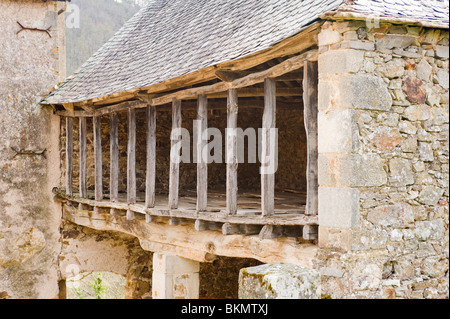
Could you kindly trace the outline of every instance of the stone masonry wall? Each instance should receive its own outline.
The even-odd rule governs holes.
[[[448,298],[449,294],[449,105],[449,30],[430,29],[416,26],[397,25],[381,22],[349,21],[327,22],[323,25],[319,38],[319,213],[320,225],[319,244],[322,248],[317,266],[322,272],[322,293],[333,298]]]
[[[2,25],[0,35],[0,281],[0,298],[56,298],[58,294],[58,279],[57,258],[61,248],[59,231],[61,211],[61,207],[53,201],[52,188],[60,183],[60,167],[58,143],[59,129],[59,120],[50,109],[38,107],[37,102],[65,77],[64,30],[64,14],[58,15],[58,11],[66,7],[64,2],[29,0],[1,0],[0,5],[0,20]],[[51,38],[47,33],[24,30],[18,33],[21,29],[17,22],[32,28],[51,28]],[[42,155],[31,153],[45,151]]]

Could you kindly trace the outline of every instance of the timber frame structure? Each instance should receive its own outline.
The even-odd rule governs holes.
[[[99,212],[107,209],[113,214],[124,214],[129,221],[143,215],[148,223],[165,218],[171,225],[194,223],[197,231],[220,230],[223,235],[243,234],[248,235],[259,234],[261,239],[272,239],[280,237],[302,237],[306,240],[316,240],[318,235],[318,225],[317,128],[318,75],[317,66],[317,35],[320,24],[316,24],[300,35],[283,42],[271,49],[261,52],[250,57],[210,69],[200,71],[192,75],[133,92],[128,92],[87,102],[63,104],[64,110],[57,110],[56,114],[66,118],[66,180],[64,189],[55,189],[56,195],[68,205],[84,210]],[[226,163],[226,208],[208,207],[207,171],[209,166],[199,162],[197,169],[197,208],[182,206],[179,199],[179,164],[170,162],[170,182],[167,206],[156,202],[155,177],[155,160],[157,121],[155,115],[156,110],[172,110],[172,129],[181,128],[181,108],[197,108],[198,119],[207,128],[207,110],[212,109],[227,108],[227,128],[236,128],[240,105],[239,98],[264,98],[264,112],[262,128],[275,128],[275,119],[278,97],[303,97],[304,115],[308,139],[308,152],[307,197],[302,199],[305,204],[294,209],[275,209],[275,174],[261,175],[261,209],[238,209],[237,139],[226,140],[227,153],[232,154],[233,161]],[[147,153],[147,168],[145,200],[138,202],[136,191],[136,109],[146,109]],[[128,113],[128,148],[127,189],[126,200],[119,198],[118,185],[118,148],[117,117],[119,112]],[[110,116],[110,147],[111,151],[110,166],[110,194],[106,200],[103,188],[100,116]],[[92,120],[94,130],[95,194],[89,198],[86,186],[86,120]],[[78,192],[73,188],[73,121],[79,121],[80,133],[80,180]],[[269,139],[263,139],[263,149],[269,150]],[[277,89],[277,82],[284,83],[283,88]],[[306,197],[297,191],[293,196]],[[252,104],[246,99],[242,107]],[[192,100],[198,100],[193,105]]]

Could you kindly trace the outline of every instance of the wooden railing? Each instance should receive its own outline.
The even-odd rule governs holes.
[[[66,118],[66,181],[65,190],[56,190],[58,197],[65,201],[79,204],[80,208],[90,207],[98,213],[102,209],[109,209],[114,213],[125,211],[129,220],[137,218],[136,214],[144,215],[148,223],[157,217],[169,218],[173,225],[183,220],[194,221],[196,230],[212,230],[221,229],[224,235],[239,233],[250,234],[259,233],[262,238],[285,236],[303,237],[309,239],[317,238],[318,212],[317,157],[317,96],[318,92],[317,51],[310,51],[288,59],[264,71],[249,74],[237,78],[228,72],[223,73],[221,77],[225,81],[202,87],[186,89],[158,97],[138,96],[139,101],[130,101],[97,109],[87,106],[84,111],[67,110],[58,113]],[[155,182],[156,168],[156,106],[172,103],[172,129],[181,128],[181,112],[182,100],[198,99],[197,117],[202,131],[207,129],[208,96],[226,93],[227,101],[227,128],[236,129],[239,107],[238,90],[259,83],[264,83],[264,95],[265,99],[262,132],[276,128],[276,80],[292,72],[296,72],[303,68],[303,95],[308,145],[307,199],[305,211],[294,214],[289,212],[275,214],[275,173],[261,175],[261,213],[253,214],[238,212],[237,166],[237,138],[228,135],[226,140],[227,154],[226,210],[217,212],[208,212],[208,165],[202,159],[201,152],[197,157],[197,204],[195,210],[179,208],[179,162],[171,160],[175,154],[171,154],[169,190],[167,207],[157,207]],[[147,151],[145,200],[143,204],[138,203],[136,189],[136,111],[140,108],[146,108],[147,126]],[[118,137],[118,123],[117,112],[128,112],[127,190],[126,202],[120,201],[118,192],[119,164]],[[102,147],[100,123],[100,116],[110,115],[110,188],[109,200],[104,200],[102,168]],[[89,116],[93,118],[95,175],[95,190],[94,199],[88,199],[86,187],[86,120]],[[80,160],[79,193],[74,196],[72,175],[73,171],[73,117],[80,119]],[[269,155],[271,140],[266,136],[262,137],[262,158]],[[202,151],[205,141],[199,138],[198,151]],[[177,144],[177,140],[172,139],[172,145]],[[173,146],[171,152],[176,152]]]

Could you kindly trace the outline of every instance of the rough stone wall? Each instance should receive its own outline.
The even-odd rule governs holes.
[[[147,299],[151,298],[152,268],[152,262],[153,254],[142,249],[137,238],[121,233],[103,231],[99,231],[73,224],[69,222],[64,222],[61,231],[62,249],[59,258],[59,265],[61,273],[61,280],[65,280],[80,273],[91,272],[111,272],[122,275],[126,278],[125,294],[125,299]]]
[[[303,110],[301,105],[292,104],[292,108],[281,107],[277,112],[277,120],[279,132],[279,168],[276,175],[276,188],[281,190],[286,189],[306,190],[306,135],[303,122]],[[171,112],[165,111],[157,111],[157,124],[156,185],[158,193],[167,194],[169,189],[170,147],[170,137],[172,125]],[[146,129],[145,110],[137,110],[136,172],[137,188],[138,192],[145,192],[146,164]],[[119,131],[119,192],[126,193],[127,181],[127,113],[118,113]],[[259,164],[248,163],[247,150],[248,145],[246,140],[245,153],[245,163],[240,164],[238,170],[238,177],[239,189],[243,191],[258,191],[260,187]],[[105,195],[109,192],[110,158],[109,116],[101,117],[102,135],[103,183]],[[247,108],[239,110],[238,126],[244,130],[248,128],[253,128],[257,131],[262,125],[262,108]],[[93,132],[92,120],[87,118],[87,189],[93,192],[95,188],[94,177]],[[222,164],[214,163],[208,165],[209,189],[224,190],[226,183],[226,165],[224,161]],[[197,163],[180,163],[180,190],[196,190],[197,170]],[[225,162],[225,149],[226,109],[210,110],[208,117],[208,127],[220,129],[222,135],[222,158]],[[79,181],[79,122],[74,120],[74,171],[73,175],[74,191],[78,193]],[[196,118],[196,110],[182,110],[182,127],[187,129],[191,135],[191,155],[193,151],[193,122]],[[61,136],[60,143],[62,168],[65,175],[65,118],[61,118]]]
[[[0,209],[0,298],[56,298],[58,294],[58,282],[57,259],[61,246],[59,240],[59,231],[61,208],[53,201],[52,188],[60,183],[59,154],[58,146],[59,120],[51,111],[37,106],[41,96],[47,93],[65,76],[64,37],[64,16],[56,13],[66,5],[62,2],[46,2],[34,0],[5,0],[0,2],[0,20],[2,24],[2,30],[0,34]],[[47,33],[24,30],[17,34],[20,28],[17,21],[28,27],[48,29],[51,25],[51,39]],[[30,154],[30,152],[46,150],[43,156]],[[21,156],[15,151],[25,151]]]
[[[200,299],[237,299],[239,290],[239,276],[240,270],[244,268],[258,266],[262,264],[261,262],[251,259],[237,258],[219,257],[212,263],[201,263],[200,268]]]
[[[319,185],[319,208],[320,228],[319,243],[322,249],[317,266],[322,271],[322,292],[334,298],[449,298],[449,229],[449,183],[449,31],[417,27],[359,21],[325,22],[319,37]]]

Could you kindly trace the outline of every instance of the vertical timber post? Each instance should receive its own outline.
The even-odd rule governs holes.
[[[304,115],[305,127],[307,138],[307,192],[306,215],[318,215],[318,63],[307,61],[305,60],[303,85]]]
[[[176,146],[180,143],[181,137],[179,136],[175,136],[174,133],[181,128],[182,121],[181,110],[181,101],[173,98],[172,105],[172,128],[170,160],[170,166],[169,189],[169,209],[178,209],[179,179],[179,165],[180,167],[179,159],[179,148]]]
[[[237,195],[238,191],[237,176],[238,163],[237,154],[237,132],[238,100],[238,93],[236,89],[231,89],[228,91],[227,110],[227,121],[226,146],[227,168],[226,200],[227,214],[232,215],[237,215]]]
[[[71,117],[66,117],[66,194],[70,196],[73,196],[73,118]]]
[[[98,116],[93,116],[94,139],[94,147],[95,169],[95,201],[99,201],[103,200],[103,192],[102,169],[102,155],[101,132],[101,118]]]
[[[265,102],[262,127],[262,150],[261,159],[262,163],[261,176],[261,196],[262,212],[264,216],[270,216],[274,214],[274,203],[275,173],[270,170],[267,166],[267,164],[273,164],[276,154],[272,153],[277,151],[272,143],[276,142],[270,137],[276,127],[276,80],[268,78],[265,81]]]
[[[146,193],[145,208],[153,208],[155,205],[155,198],[156,166],[156,110],[155,106],[149,105],[146,110],[147,124],[147,150],[146,173]]]
[[[80,151],[79,166],[79,192],[81,198],[87,198],[87,185],[86,187],[87,173],[86,175],[87,169],[86,159],[87,155],[87,122],[85,117],[80,117],[79,120],[80,148],[79,153]]]
[[[208,178],[208,171],[207,154],[204,154],[204,151],[207,145],[207,140],[205,140],[205,135],[207,132],[207,100],[206,96],[200,95],[198,98],[197,119],[199,124],[198,127],[197,155],[197,212],[205,212],[207,209]]]
[[[128,136],[127,159],[127,201],[130,206],[136,203],[136,112],[135,108],[130,108],[128,111]],[[127,219],[131,220],[134,219],[134,213],[130,210],[128,210],[127,215]]]
[[[110,202],[118,202],[118,189],[119,167],[119,158],[118,135],[118,117],[117,113],[111,113],[110,116]]]

